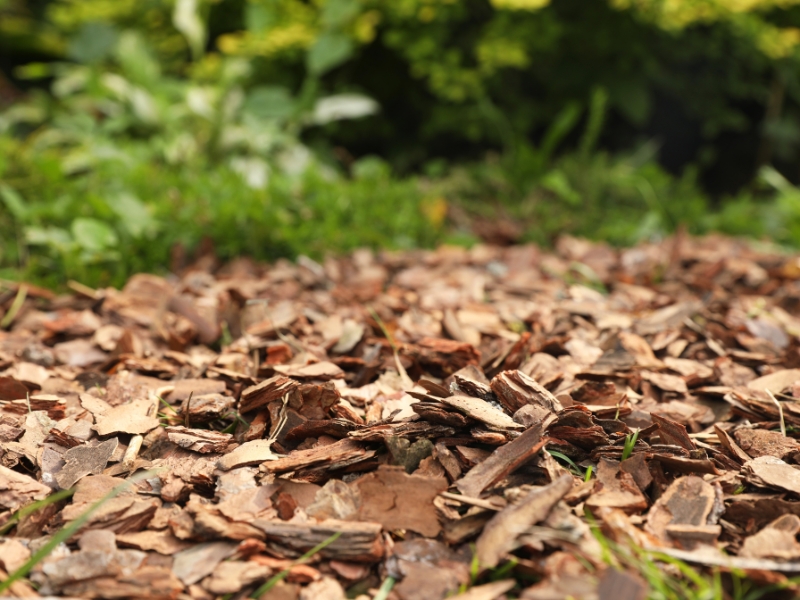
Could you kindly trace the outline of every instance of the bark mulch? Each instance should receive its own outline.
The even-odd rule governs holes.
[[[336,600],[344,598],[438,599],[645,598],[648,584],[640,575],[606,567],[607,545],[648,549],[704,569],[742,570],[760,584],[782,583],[800,570],[800,258],[717,237],[679,237],[622,251],[564,236],[551,254],[529,246],[376,253],[365,251],[319,263],[304,257],[267,266],[241,259],[221,267],[206,256],[178,278],[134,275],[122,289],[93,290],[73,283],[71,295],[57,295],[31,285],[4,283],[0,295],[0,580],[6,580],[64,527],[76,530],[5,592],[24,597],[235,599],[247,597]],[[61,490],[65,497],[32,511],[20,510]]]

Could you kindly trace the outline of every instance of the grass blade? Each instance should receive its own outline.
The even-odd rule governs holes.
[[[639,429],[636,429],[633,434],[626,436],[624,444],[623,452],[621,457],[621,461],[628,459],[631,455],[637,441],[639,433]]]
[[[294,566],[303,564],[316,554],[337,540],[342,534],[342,532],[337,532],[308,551],[291,564]],[[268,580],[250,595],[250,598],[256,599],[270,590],[278,583],[289,575],[291,567],[280,572]]]
[[[4,535],[16,525],[22,518],[39,510],[49,505],[69,497],[73,495],[75,490],[72,487],[71,489],[58,491],[43,499],[32,503],[21,508],[10,517],[9,521],[4,524],[0,529],[0,536]]]
[[[20,285],[16,296],[11,306],[6,314],[0,322],[0,328],[3,329],[9,327],[14,320],[21,309],[27,296],[28,288],[24,285]]]
[[[108,501],[138,482],[156,473],[155,469],[137,474],[111,490],[65,527],[55,534],[19,568],[10,574],[8,578],[0,583],[0,595],[7,591],[14,582],[25,577],[38,563],[49,555],[58,545],[67,540],[84,525],[88,522],[91,516]]]
[[[372,600],[386,600],[388,597],[396,581],[393,577],[387,576],[376,594]]]

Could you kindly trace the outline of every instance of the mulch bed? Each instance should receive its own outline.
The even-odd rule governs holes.
[[[782,583],[800,571],[800,297],[800,259],[721,237],[679,237],[622,251],[564,236],[551,254],[531,246],[457,248],[404,252],[359,251],[348,257],[260,265],[244,259],[220,266],[206,256],[179,277],[133,276],[122,290],[94,290],[73,283],[71,295],[57,295],[31,285],[6,283],[0,293],[0,505],[0,581],[18,569],[54,534],[80,519],[87,521],[9,590],[20,597],[235,599],[250,597],[273,577],[262,598],[336,600],[343,598],[437,599],[645,598],[648,584],[640,575],[606,566],[603,543],[649,549],[705,569],[741,570],[761,584]],[[62,489],[74,493],[32,512],[17,511]]]

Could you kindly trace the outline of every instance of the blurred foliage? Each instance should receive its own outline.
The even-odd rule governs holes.
[[[465,158],[488,146],[505,150],[521,140],[536,140],[564,104],[584,101],[598,85],[609,91],[609,112],[617,127],[603,132],[606,145],[629,148],[644,134],[669,136],[678,120],[698,125],[703,139],[689,153],[705,167],[718,159],[720,137],[727,132],[745,132],[761,119],[769,103],[781,102],[782,109],[771,113],[762,134],[771,140],[784,122],[800,122],[800,28],[800,0],[501,0],[141,0],[5,0],[0,6],[0,46],[37,48],[44,54],[86,62],[101,53],[110,28],[138,30],[166,72],[177,76],[200,71],[213,78],[223,55],[252,58],[251,86],[267,80],[275,91],[307,101],[320,91],[365,93],[382,105],[381,113],[355,126],[332,125],[305,134],[355,148],[356,153],[379,152],[403,171],[437,157]],[[772,144],[786,161],[800,161],[800,129],[796,126]],[[653,115],[663,95],[676,105],[673,118]]]
[[[56,284],[71,277],[95,284],[120,283],[134,271],[166,268],[176,244],[189,249],[210,238],[222,259],[245,253],[262,258],[347,250],[358,246],[405,247],[476,239],[460,225],[448,228],[449,207],[459,206],[478,219],[506,213],[525,226],[525,238],[548,244],[559,231],[625,244],[666,234],[682,222],[694,233],[714,229],[796,243],[800,236],[800,195],[786,166],[800,162],[799,0],[392,0],[140,0],[0,0],[0,49],[22,58],[12,74],[30,90],[0,114],[0,268]],[[739,171],[760,176],[714,212],[698,181],[704,170],[714,165],[726,134],[754,130],[758,157]],[[681,118],[697,123],[703,138],[693,165],[676,178],[659,165],[658,121],[671,112],[657,109],[667,97]],[[676,128],[668,118],[661,129]]]
[[[185,77],[166,72],[146,38],[134,29],[121,30],[97,23],[84,25],[76,35],[89,41],[79,45],[82,61],[28,64],[20,72],[28,78],[51,78],[50,94],[39,92],[0,113],[0,208],[0,263],[56,284],[70,277],[97,284],[120,283],[133,272],[166,267],[174,245],[192,248],[209,238],[223,258],[244,254],[265,258],[348,250],[361,245],[406,247],[433,243],[442,221],[423,217],[426,200],[411,182],[390,179],[389,168],[380,161],[364,159],[353,165],[353,177],[347,179],[320,161],[297,138],[302,128],[371,114],[377,108],[373,100],[354,94],[314,96],[308,106],[298,105],[283,89],[260,86],[242,87],[252,70],[248,60],[236,57],[198,58]],[[178,27],[182,18],[176,8],[174,19]],[[197,31],[184,31],[188,42]],[[379,195],[389,206],[374,202]]]

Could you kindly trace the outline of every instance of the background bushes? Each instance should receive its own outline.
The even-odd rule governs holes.
[[[190,249],[209,238],[223,258],[241,253],[265,257],[343,250],[360,245],[404,246],[476,239],[468,220],[449,218],[455,214],[512,219],[521,225],[519,237],[548,243],[562,230],[623,244],[663,234],[682,223],[695,233],[714,229],[796,243],[800,229],[797,183],[800,163],[799,3],[792,0],[491,0],[217,0],[0,0],[0,237],[0,261],[8,274],[117,283],[134,270],[167,268],[174,244]]]

